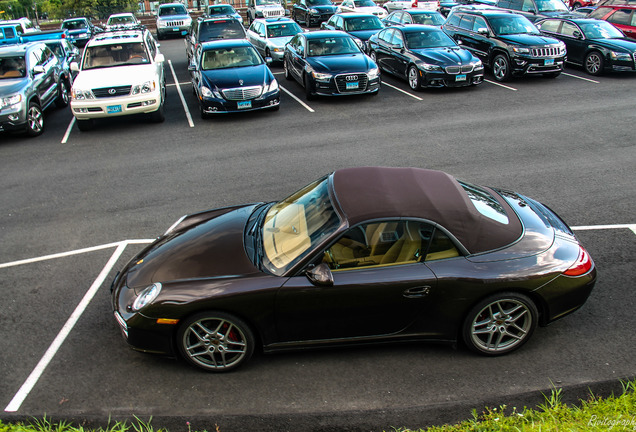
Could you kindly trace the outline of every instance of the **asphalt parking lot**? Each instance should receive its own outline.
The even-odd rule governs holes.
[[[0,154],[3,176],[0,221],[0,290],[4,300],[0,318],[0,401],[3,419],[49,416],[99,423],[112,419],[153,417],[153,425],[184,431],[188,420],[194,429],[249,430],[378,430],[459,420],[487,404],[529,404],[541,402],[541,393],[556,385],[570,395],[586,394],[588,386],[605,391],[619,386],[618,379],[635,376],[633,335],[636,222],[633,213],[636,184],[633,124],[635,75],[611,75],[592,79],[575,67],[555,79],[535,77],[514,80],[501,87],[490,78],[477,88],[410,92],[407,83],[386,75],[378,97],[323,98],[307,103],[298,83],[285,81],[277,64],[272,67],[283,89],[280,112],[251,113],[201,120],[191,91],[182,40],[161,41],[167,59],[168,93],[165,123],[154,124],[141,117],[99,121],[91,132],[79,132],[68,109],[47,111],[46,132],[37,139],[0,135]],[[417,166],[444,170],[467,181],[517,190],[547,203],[572,225],[598,265],[600,280],[582,310],[538,332],[522,350],[501,358],[484,358],[444,345],[408,344],[256,356],[247,366],[231,374],[211,375],[192,369],[183,362],[136,353],[127,348],[112,317],[107,289],[115,273],[145,242],[160,234],[184,213],[238,203],[280,199],[314,179],[338,168],[361,165]]]

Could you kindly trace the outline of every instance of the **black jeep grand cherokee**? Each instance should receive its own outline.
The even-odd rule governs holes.
[[[512,75],[541,74],[551,77],[557,77],[563,69],[566,57],[566,48],[564,43],[554,38],[542,36],[537,28],[526,18],[518,14],[499,9],[474,6],[454,7],[442,28],[450,36],[461,43],[463,47],[469,50],[487,66],[491,68],[496,81],[507,81]]]

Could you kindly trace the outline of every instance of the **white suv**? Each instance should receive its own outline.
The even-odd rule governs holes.
[[[154,122],[164,122],[165,81],[164,70],[164,57],[159,51],[158,45],[148,30],[144,28],[102,32],[91,39],[85,47],[81,64],[75,62],[71,63],[71,70],[79,72],[71,88],[71,109],[80,130],[85,131],[92,127],[93,119],[143,113],[148,113]]]

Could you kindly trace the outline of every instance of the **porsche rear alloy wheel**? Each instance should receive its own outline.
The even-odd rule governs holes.
[[[200,368],[213,372],[224,372],[232,370],[247,361],[252,355],[255,343],[253,334],[247,325],[240,319],[232,315],[221,312],[207,312],[193,315],[183,323],[178,332],[178,342],[179,348],[186,361]]]
[[[488,297],[476,305],[469,313],[465,321],[463,331],[464,341],[471,350],[488,355],[502,355],[521,347],[531,336],[537,326],[538,312],[534,303],[526,295],[515,293],[502,293]]]

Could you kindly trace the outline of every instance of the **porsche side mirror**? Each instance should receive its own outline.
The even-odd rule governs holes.
[[[329,267],[326,263],[322,263],[318,265],[307,270],[305,273],[307,277],[311,283],[317,286],[321,286],[328,287],[333,286],[334,282],[333,275]]]

